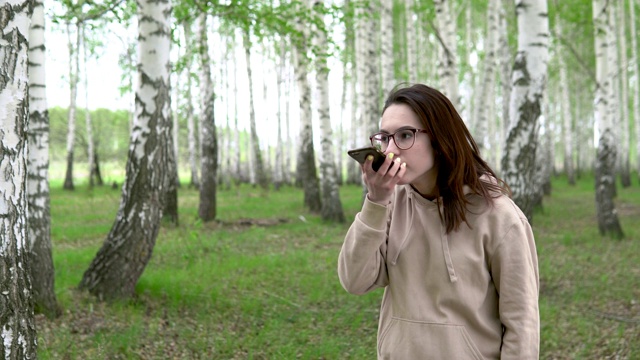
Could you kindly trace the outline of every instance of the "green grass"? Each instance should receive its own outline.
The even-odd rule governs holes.
[[[180,226],[163,225],[151,260],[137,286],[135,299],[108,304],[102,303],[75,288],[113,223],[120,199],[120,191],[109,187],[88,189],[82,183],[74,192],[62,191],[59,182],[53,182],[51,190],[52,235],[57,295],[64,314],[53,321],[38,316],[39,359],[375,359],[377,320],[381,291],[362,296],[349,295],[340,286],[336,272],[336,261],[348,224],[329,224],[302,208],[302,190],[286,187],[278,191],[265,192],[246,186],[218,192],[218,221],[204,224],[197,219],[198,192],[184,187],[179,190]],[[563,178],[554,179],[553,194],[545,199],[544,206],[533,218],[540,263],[542,340],[541,359],[589,359],[612,358],[631,359],[640,357],[640,224],[640,186],[619,190],[617,205],[626,239],[620,241],[599,237],[596,223],[592,179],[584,179],[575,187],[568,186]],[[350,186],[340,189],[348,223],[360,208],[361,187]],[[247,219],[260,220],[252,225]]]

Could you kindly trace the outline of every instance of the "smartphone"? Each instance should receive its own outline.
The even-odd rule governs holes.
[[[348,155],[350,156],[361,164],[364,164],[365,160],[366,160],[367,156],[371,155],[374,157],[372,165],[373,170],[376,171],[380,168],[386,157],[386,155],[379,150],[373,147],[363,147],[365,148],[360,148],[348,150]]]

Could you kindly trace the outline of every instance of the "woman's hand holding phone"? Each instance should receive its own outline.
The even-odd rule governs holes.
[[[368,190],[368,197],[370,201],[384,205],[389,203],[395,187],[401,180],[406,170],[406,164],[402,163],[399,157],[394,158],[394,154],[390,153],[386,155],[373,147],[350,150],[348,154],[361,163],[362,177],[365,184]]]

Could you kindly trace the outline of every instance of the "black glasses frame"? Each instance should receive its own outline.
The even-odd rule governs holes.
[[[415,138],[416,133],[428,133],[427,130],[422,129],[410,128],[402,128],[391,134],[383,132],[379,132],[374,134],[369,137],[371,144],[375,148],[374,137],[379,136],[385,136],[389,139],[393,139],[396,146],[401,150],[407,150],[411,148],[415,143]],[[413,134],[413,141],[409,147],[403,148],[400,146],[396,140],[395,135],[404,131],[411,131]],[[387,141],[387,148],[389,145],[389,141]]]

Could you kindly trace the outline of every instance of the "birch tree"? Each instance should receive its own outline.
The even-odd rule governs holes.
[[[79,45],[81,37],[79,31],[80,26],[78,21],[76,28],[75,35],[75,46],[72,37],[72,26],[68,20],[66,24],[67,32],[67,41],[69,57],[69,77],[70,99],[68,113],[67,152],[67,159],[65,177],[63,188],[67,190],[74,190],[74,185],[73,174],[76,125],[77,97],[77,91],[79,79]]]
[[[217,183],[217,134],[215,124],[214,102],[215,98],[213,83],[211,73],[207,29],[207,15],[203,13],[199,17],[198,40],[198,48],[200,52],[200,82],[201,104],[201,166],[201,175],[202,173],[199,196],[199,216],[204,222],[216,219]]]
[[[307,30],[300,21],[296,28],[296,32],[292,38],[292,53],[294,60],[294,67],[296,80],[298,87],[300,114],[300,141],[297,162],[296,184],[303,186],[304,196],[304,205],[312,212],[320,212],[322,207],[319,182],[317,173],[313,136],[311,100],[311,91],[309,83],[307,79],[307,55],[306,57],[308,36]],[[303,14],[308,12],[308,0],[297,6],[304,6],[298,9],[298,14]]]
[[[636,169],[639,180],[640,180],[640,85],[638,80],[636,80],[636,85],[633,92],[633,115],[635,132],[636,154]],[[631,78],[640,79],[637,37],[635,18],[635,1],[630,1],[629,4],[631,45],[632,50],[631,73],[632,71]]]
[[[380,43],[380,51],[382,79],[382,91],[385,96],[391,92],[395,85],[395,80],[394,61],[393,50],[394,42],[388,40],[393,38],[394,29],[393,18],[393,0],[382,0],[380,3],[380,38],[383,39]]]
[[[564,164],[564,169],[569,184],[573,186],[576,182],[573,161],[573,134],[569,92],[569,86],[565,56],[558,42],[557,49],[558,66],[560,86],[560,102],[562,122]],[[555,26],[555,38],[558,39],[564,36],[562,22],[559,11],[556,11]],[[556,0],[556,8],[558,7]]]
[[[502,0],[499,9],[499,47],[498,45],[500,67],[502,106],[502,128],[498,130],[500,139],[500,149],[504,148],[510,123],[509,114],[510,109],[511,87],[512,64],[513,62],[510,47],[509,49],[506,16],[505,5],[508,0]],[[499,169],[497,170],[501,171],[501,164],[496,164]]]
[[[283,118],[283,108],[282,103],[285,101],[283,97],[285,81],[285,75],[287,67],[286,60],[286,51],[284,39],[280,39],[276,73],[277,79],[277,85],[276,89],[278,102],[276,111],[277,127],[275,159],[275,163],[273,171],[273,181],[275,190],[279,190],[284,180],[284,144],[282,136]]]
[[[415,38],[416,28],[414,18],[415,11],[414,8],[415,0],[404,0],[405,8],[405,23],[406,45],[406,52],[407,60],[406,64],[407,68],[407,78],[409,82],[418,82],[417,51],[417,46]]]
[[[86,289],[100,299],[126,298],[134,294],[136,284],[151,257],[159,229],[166,198],[166,192],[172,181],[170,163],[173,150],[169,100],[170,40],[170,27],[171,5],[168,0],[137,0],[138,20],[138,77],[136,93],[136,116],[131,134],[126,171],[126,179],[122,189],[122,195],[115,221],[103,245],[85,272],[79,285],[79,289]]]
[[[433,0],[436,11],[436,20],[440,43],[442,47],[442,54],[439,60],[439,75],[443,88],[443,92],[450,100],[456,109],[460,109],[458,74],[456,27],[456,21],[454,20],[451,8],[451,0]]]
[[[497,0],[489,0],[487,11],[487,20],[486,45],[485,57],[482,66],[482,77],[479,86],[480,91],[476,91],[477,97],[474,108],[473,122],[475,126],[474,136],[478,144],[480,152],[484,157],[484,152],[489,149],[489,122],[494,120],[489,116],[491,108],[491,104],[495,101],[494,90],[496,61],[496,54],[498,42],[499,21],[498,14]]]
[[[251,66],[251,42],[249,28],[243,30],[243,42],[246,60],[246,67],[249,84],[249,110],[250,132],[250,152],[253,163],[252,171],[255,173],[255,182],[265,190],[268,186],[268,182],[264,168],[264,163],[262,157],[262,152],[260,147],[260,143],[256,128],[256,120],[253,87],[253,82]]]
[[[78,29],[80,38],[78,51],[83,50],[82,56],[84,75],[85,107],[85,123],[87,147],[87,155],[89,175],[89,186],[92,187],[95,185],[94,179],[96,174],[95,151],[95,144],[93,134],[93,130],[91,114],[89,107],[89,100],[88,79],[89,75],[87,69],[88,55],[86,34],[85,30],[86,26],[82,23]]]
[[[630,142],[629,131],[630,127],[628,101],[628,66],[627,53],[625,3],[624,0],[618,0],[614,6],[616,17],[615,26],[618,32],[617,36],[619,53],[619,59],[618,66],[621,86],[619,90],[619,97],[620,131],[620,146],[621,150],[619,164],[621,181],[622,187],[629,187],[631,184],[629,152],[630,154]]]
[[[31,274],[35,312],[44,314],[51,319],[60,314],[55,293],[55,273],[52,256],[49,175],[49,119],[46,94],[46,81],[45,26],[44,7],[42,1],[36,1],[34,5],[31,25],[29,31],[29,118],[28,133],[27,189],[28,209],[27,215],[28,227],[29,258],[31,265]]]
[[[608,235],[618,238],[625,236],[619,223],[613,199],[615,194],[615,147],[608,102],[611,98],[611,79],[608,75],[608,65],[607,52],[616,50],[608,48],[607,36],[611,30],[608,20],[608,13],[611,9],[611,2],[604,0],[593,0],[593,19],[595,34],[594,38],[596,57],[596,76],[595,113],[594,117],[600,134],[598,141],[595,172],[596,202],[596,209],[599,230],[602,235]]]
[[[314,0],[313,7],[316,18],[315,38],[318,51],[316,54],[316,65],[317,87],[320,101],[318,111],[320,120],[321,132],[321,144],[322,150],[320,162],[321,176],[322,202],[321,216],[323,220],[344,222],[345,218],[339,194],[339,188],[337,182],[333,141],[334,139],[330,115],[329,92],[329,69],[327,65],[327,55],[326,50],[328,46],[326,31],[324,24],[324,0]]]
[[[28,60],[30,19],[33,9],[32,1],[10,0],[0,7],[0,65],[0,130],[0,219],[0,358],[8,360],[35,359],[37,355],[37,336],[35,328],[27,232],[27,133],[29,119],[28,94]]]
[[[192,99],[192,76],[191,72],[192,64],[192,57],[190,53],[186,57],[186,75],[187,79],[186,84],[186,90],[184,102],[184,113],[187,119],[187,137],[190,174],[190,184],[192,187],[199,188],[200,184],[197,162],[197,157],[198,153],[196,149],[197,144],[196,137],[196,130],[194,118],[194,111]],[[188,21],[183,21],[183,32],[185,44],[189,44],[192,36],[191,25]]]
[[[513,199],[531,222],[533,213],[533,198],[535,191],[534,173],[536,165],[537,129],[546,82],[549,32],[547,5],[545,0],[515,0],[516,7],[518,34],[518,50],[513,68],[512,91],[510,102],[510,125],[502,162],[503,177],[513,191]]]

